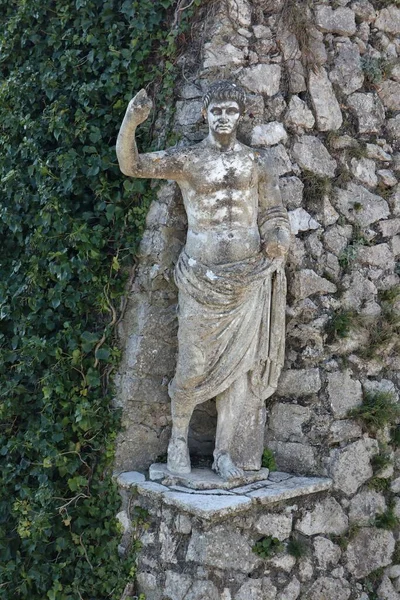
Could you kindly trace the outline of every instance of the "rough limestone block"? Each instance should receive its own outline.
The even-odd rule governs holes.
[[[325,32],[329,32],[345,36],[352,36],[356,31],[355,14],[349,7],[340,7],[335,10],[329,6],[323,5],[318,5],[315,10],[316,22],[318,28]]]
[[[282,144],[278,144],[278,145],[264,149],[263,154],[268,161],[269,161],[271,170],[278,176],[284,175],[292,170],[292,165],[288,154],[285,148]]]
[[[354,158],[351,159],[350,164],[351,170],[355,178],[356,178],[361,182],[371,187],[375,187],[378,181],[377,176],[375,171],[376,167],[375,162],[368,158],[362,158],[358,159]]]
[[[378,444],[376,440],[369,439],[367,440],[362,439],[355,442],[342,449],[336,449],[331,452],[330,467],[330,473],[334,481],[334,488],[339,490],[348,495],[353,495],[363,483],[373,476],[373,471],[370,462],[370,458],[378,452]]]
[[[229,43],[224,45],[217,45],[213,43],[206,43],[204,46],[204,62],[203,64],[205,69],[215,67],[234,66],[243,64],[244,60],[244,51],[238,48]]]
[[[302,208],[298,208],[293,211],[289,211],[288,215],[291,229],[292,233],[295,235],[300,231],[305,231],[317,229],[320,227],[320,224],[306,211]]]
[[[332,83],[336,83],[340,88],[343,93],[347,95],[352,93],[362,87],[364,80],[364,75],[361,67],[360,52],[358,46],[349,42],[337,43],[337,55],[335,61],[333,70],[330,73],[329,77]]]
[[[390,212],[388,204],[384,199],[377,195],[370,192],[364,187],[353,183],[349,183],[346,189],[336,188],[333,200],[335,206],[339,212],[343,214],[349,222],[359,225],[364,229],[379,220],[384,219],[389,216]]]
[[[240,588],[237,593],[234,597],[234,600],[264,600],[265,596],[263,594],[263,583],[262,579],[251,579],[243,584]]]
[[[321,536],[316,536],[313,541],[314,547],[314,553],[320,567],[325,570],[336,565],[341,557],[341,550],[339,546],[335,544],[330,540],[326,538]]]
[[[393,255],[388,244],[384,243],[375,246],[367,247],[360,248],[357,256],[357,260],[359,263],[373,266],[385,269],[393,270],[395,266],[394,256]]]
[[[393,5],[379,11],[377,18],[373,26],[383,31],[393,34],[400,34],[400,9]]]
[[[391,80],[387,80],[379,83],[378,93],[380,98],[387,109],[394,111],[400,110],[400,82],[396,82]]]
[[[278,388],[276,392],[278,396],[298,398],[316,393],[318,392],[321,387],[321,382],[319,369],[315,368],[313,369],[292,369],[283,371],[278,384]]]
[[[380,600],[399,600],[399,594],[398,592],[399,588],[397,585],[397,590],[387,575],[384,575],[382,579],[381,583],[377,590],[377,598]]]
[[[386,502],[383,495],[373,490],[363,490],[354,496],[350,502],[349,513],[349,520],[351,524],[355,524],[361,526],[366,526],[371,524],[378,514],[382,514],[386,509]]]
[[[337,290],[337,286],[324,278],[319,276],[312,269],[305,269],[295,273],[291,290],[296,299],[303,299],[311,296],[315,294],[334,294]]]
[[[277,600],[297,600],[300,594],[300,583],[298,579],[294,576],[290,582],[277,596]]]
[[[246,0],[228,0],[227,5],[228,13],[229,17],[239,25],[245,28],[251,26],[251,17],[252,13],[251,8],[251,4]]]
[[[347,97],[348,105],[354,112],[358,120],[359,133],[378,133],[383,125],[385,117],[385,112],[384,107],[379,97],[373,93],[355,93]]]
[[[350,370],[342,371],[328,373],[328,386],[327,388],[329,401],[335,418],[346,417],[350,409],[360,405],[362,401],[362,387],[360,381],[352,379]]]
[[[290,536],[292,529],[292,524],[293,518],[291,514],[271,514],[261,515],[259,519],[255,523],[255,529],[261,534],[265,536],[271,536],[282,541],[286,539]]]
[[[386,566],[390,564],[395,545],[395,541],[392,533],[382,529],[367,527],[369,528],[363,528],[350,540],[347,550],[347,568],[353,576],[357,579],[365,577],[378,568]]]
[[[272,96],[278,93],[280,84],[281,74],[281,67],[276,64],[258,64],[258,65],[244,69],[239,76],[239,80],[241,84],[251,91],[257,93],[264,94],[268,96]]]
[[[316,71],[311,70],[309,76],[309,91],[316,118],[318,130],[323,131],[336,130],[340,128],[343,120],[341,110],[326,71],[322,66]]]
[[[296,563],[296,559],[292,556],[283,552],[271,557],[268,561],[268,565],[271,569],[275,569],[283,571],[287,573],[291,572]]]
[[[256,125],[252,131],[251,144],[253,146],[259,147],[272,146],[278,144],[278,143],[287,141],[288,137],[285,129],[280,122],[275,121],[267,124]]]
[[[303,196],[304,183],[296,176],[291,177],[284,177],[280,178],[279,183],[282,199],[283,204],[288,210],[292,210],[301,207]]]
[[[301,533],[308,536],[319,534],[329,534],[340,535],[346,532],[348,528],[348,519],[340,505],[334,498],[327,498],[319,503],[312,511],[307,512],[303,518],[295,524],[295,529]]]
[[[217,525],[210,531],[202,532],[195,530],[193,531],[186,555],[186,560],[220,569],[230,569],[239,571],[245,573],[249,573],[262,563],[261,559],[253,552],[251,544],[239,530],[235,529],[231,529],[226,525]]]
[[[219,592],[217,588],[211,581],[207,580],[200,580],[194,582],[190,589],[188,593],[184,598],[184,600],[203,600],[207,597],[207,600],[220,600],[220,596]]]
[[[258,489],[249,493],[248,496],[256,500],[259,504],[266,505],[272,504],[285,500],[322,491],[330,490],[332,484],[332,480],[326,478],[310,477],[290,477],[290,478],[274,485]],[[292,444],[298,451],[299,444]],[[300,455],[300,461],[303,459]]]
[[[352,236],[353,230],[352,226],[348,225],[343,226],[339,225],[335,225],[325,231],[323,238],[325,248],[329,251],[337,256],[339,256],[347,246]]]
[[[201,112],[202,108],[202,102],[197,100],[191,100],[189,101],[177,101],[176,106],[176,116],[175,114],[176,121],[179,125],[186,126],[196,124],[201,122],[202,118]]]
[[[332,423],[329,433],[329,441],[332,443],[346,442],[362,437],[362,430],[360,426],[355,421],[351,420],[340,420]]]
[[[347,600],[350,596],[351,590],[347,580],[328,577],[323,576],[317,579],[310,588],[307,595],[307,600]]]
[[[267,444],[275,454],[276,462],[279,469],[285,470],[293,473],[308,474],[315,472],[316,466],[315,452],[314,448],[310,445],[292,442],[284,442],[271,440]]]
[[[312,129],[315,123],[315,118],[305,102],[295,95],[290,100],[287,111],[284,118],[285,125],[297,133],[301,133],[307,129]]]
[[[251,506],[251,499],[244,496],[228,496],[224,495],[218,496],[207,494],[194,494],[170,491],[167,488],[167,492],[163,496],[163,501],[166,505],[173,506],[203,519],[210,520],[216,517],[224,517],[242,512]]]
[[[271,410],[268,426],[268,434],[276,439],[283,441],[291,441],[300,442],[305,441],[305,435],[303,434],[302,427],[311,417],[311,413],[310,408],[294,404],[282,403],[275,403]]]
[[[184,600],[192,582],[191,578],[182,574],[173,571],[167,570],[166,575],[165,586],[163,592],[165,596],[168,600]]]
[[[321,141],[317,137],[311,136],[303,136],[293,145],[293,156],[296,161],[303,170],[307,170],[321,176],[333,177],[334,176],[337,164],[336,160],[332,158],[328,151]]]

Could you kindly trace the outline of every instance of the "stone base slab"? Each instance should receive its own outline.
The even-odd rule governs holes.
[[[232,479],[228,481],[224,480],[212,470],[208,468],[192,468],[191,473],[184,475],[177,475],[168,470],[167,465],[163,463],[156,463],[150,466],[149,473],[150,480],[155,481],[161,481],[162,484],[168,486],[175,485],[179,485],[196,490],[227,490],[262,480],[267,480],[269,473],[269,469],[263,468],[258,471],[245,471],[243,477]]]

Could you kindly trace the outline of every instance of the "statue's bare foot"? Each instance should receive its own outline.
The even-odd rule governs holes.
[[[216,456],[212,467],[219,476],[225,480],[240,478],[244,476],[244,471],[241,469],[235,466],[229,454],[224,452]]]
[[[183,475],[191,473],[191,464],[188,446],[186,440],[182,437],[171,437],[168,448],[168,457],[167,462],[168,470],[175,474]]]

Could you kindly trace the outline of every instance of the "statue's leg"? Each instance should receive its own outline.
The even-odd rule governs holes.
[[[252,392],[248,373],[238,377],[229,388],[219,395],[216,402],[218,415],[216,438],[216,444],[214,454],[216,465],[221,461],[220,456],[228,456],[232,462],[237,468],[245,470],[260,470],[264,444],[264,433],[266,416],[265,401],[261,400]]]
[[[188,432],[190,422],[195,406],[188,403],[186,399],[180,397],[179,393],[176,393],[171,400],[172,426],[171,436],[168,448],[168,468],[171,472],[179,474],[188,474],[191,470],[191,465],[188,444]]]

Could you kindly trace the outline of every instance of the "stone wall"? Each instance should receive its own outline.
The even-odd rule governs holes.
[[[241,84],[248,94],[248,107],[238,135],[243,142],[259,148],[271,158],[280,177],[281,190],[291,221],[293,239],[288,264],[287,348],[285,366],[276,395],[269,400],[266,445],[274,451],[278,468],[292,473],[332,477],[334,498],[359,530],[354,539],[361,548],[369,535],[380,539],[389,536],[384,529],[363,529],[375,523],[375,513],[389,511],[400,517],[400,453],[393,432],[394,422],[375,428],[348,414],[368,396],[398,403],[399,367],[399,336],[400,172],[400,8],[393,3],[362,0],[313,3],[275,0],[228,0],[205,3],[198,29],[204,38],[199,55],[199,43],[180,59],[184,77],[177,90],[176,129],[183,145],[203,139],[207,131],[200,114],[201,96],[211,81],[228,78]],[[150,211],[135,280],[121,334],[125,350],[117,402],[124,407],[124,426],[117,448],[117,470],[145,469],[166,451],[170,422],[167,385],[174,372],[176,345],[176,291],[173,281],[173,266],[184,242],[186,222],[179,194],[174,184],[164,183]],[[212,402],[199,407],[192,422],[191,449],[201,454],[211,453],[215,424],[215,409]],[[316,546],[337,557],[339,552],[333,541],[323,537]],[[377,596],[383,600],[398,597],[386,577],[386,589]],[[313,577],[324,571],[315,557]],[[277,591],[277,599],[298,598]],[[325,598],[323,592],[310,598]]]

